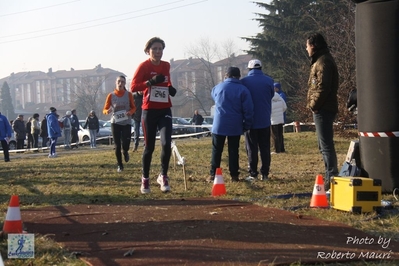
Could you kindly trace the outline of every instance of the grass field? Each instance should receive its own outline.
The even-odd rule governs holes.
[[[152,193],[148,195],[140,194],[141,174],[141,156],[142,146],[137,153],[130,152],[130,162],[126,164],[124,172],[117,173],[113,147],[108,145],[100,145],[98,149],[91,149],[85,146],[73,151],[66,151],[57,147],[58,158],[49,159],[45,153],[36,153],[30,152],[11,154],[11,163],[2,163],[0,179],[0,207],[4,214],[0,219],[1,224],[5,216],[11,194],[17,194],[20,198],[21,213],[26,208],[55,205],[123,203],[135,202],[135,200],[176,198],[207,197],[211,195],[212,185],[205,181],[209,174],[211,138],[187,138],[174,140],[179,153],[185,160],[187,191],[184,185],[183,167],[176,164],[172,156],[169,173],[172,192],[165,194],[159,190],[155,180],[160,171],[160,147],[157,146],[153,156],[151,174]],[[375,213],[357,215],[332,209],[319,209],[309,208],[310,197],[275,197],[279,195],[295,193],[312,193],[316,175],[324,172],[323,161],[317,149],[315,132],[303,132],[301,133],[285,133],[285,141],[286,153],[272,155],[271,171],[267,182],[256,181],[252,183],[244,182],[233,183],[229,181],[227,161],[227,147],[224,152],[221,166],[226,183],[227,194],[224,198],[253,202],[259,205],[284,209],[300,214],[312,215],[320,218],[344,223],[373,235],[399,240],[398,204],[393,195],[383,195],[383,199],[392,202],[394,206],[393,210],[385,211],[380,216]],[[80,261],[70,257],[69,252],[44,236],[36,237],[35,260],[6,260],[5,265],[26,265],[31,262],[35,265],[84,265]],[[342,165],[351,140],[336,137],[336,146],[339,165]],[[246,177],[247,159],[242,137],[240,152],[241,179]],[[3,239],[0,243],[0,252],[6,255],[7,241]],[[398,265],[385,262],[378,263],[354,264],[350,265]]]

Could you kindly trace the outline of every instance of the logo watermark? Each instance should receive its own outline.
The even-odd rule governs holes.
[[[29,258],[34,258],[34,234],[8,234],[8,258],[16,258],[20,259]]]
[[[345,252],[332,250],[331,252],[317,252],[317,259],[333,259],[337,260],[344,259],[342,260],[357,259],[391,259],[392,250],[388,249],[391,242],[391,238],[387,238],[379,236],[379,237],[360,237],[353,236],[355,237],[348,237],[345,244],[353,246],[370,245],[378,245],[383,249],[380,251],[368,251],[362,252],[364,251],[357,252],[349,251]]]

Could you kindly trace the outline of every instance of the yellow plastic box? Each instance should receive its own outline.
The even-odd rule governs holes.
[[[380,179],[376,179],[361,177],[343,177],[334,177],[331,179],[331,183],[330,206],[335,209],[356,213],[367,213],[375,211],[378,213],[382,212],[381,197],[382,183]]]

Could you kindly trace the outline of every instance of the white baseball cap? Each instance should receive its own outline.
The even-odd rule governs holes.
[[[262,65],[261,61],[257,59],[252,59],[254,60],[250,60],[248,64],[248,68],[250,69],[257,68],[261,68],[262,66]]]

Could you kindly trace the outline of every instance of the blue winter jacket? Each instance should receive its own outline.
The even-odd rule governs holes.
[[[58,119],[55,113],[54,112],[47,114],[47,125],[48,137],[50,138],[54,138],[61,137],[61,130]]]
[[[249,71],[248,76],[241,79],[242,84],[247,87],[251,94],[254,106],[254,115],[253,120],[252,129],[258,129],[270,127],[271,123],[271,101],[274,95],[274,83],[273,79],[263,73],[261,69],[253,69]]]
[[[227,78],[227,79],[213,88],[211,93],[212,97],[215,102],[215,108],[212,132],[214,134],[226,136],[239,136],[246,130],[250,129],[253,121],[253,104],[251,96],[247,88],[241,84],[240,80],[233,78]]]
[[[7,118],[8,117],[6,117],[0,113],[0,140],[4,140],[8,137],[9,138],[11,138],[12,130],[11,126]]]

